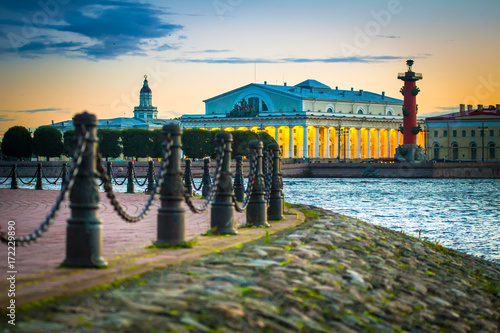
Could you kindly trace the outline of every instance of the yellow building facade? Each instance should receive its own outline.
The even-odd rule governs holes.
[[[485,107],[482,105],[478,105],[477,109],[473,109],[472,105],[468,105],[467,108],[462,104],[458,113],[452,113],[435,117],[426,118],[425,122],[426,130],[428,137],[426,145],[427,158],[433,160],[462,161],[474,161],[495,162],[500,161],[500,152],[498,148],[500,144],[500,105]]]

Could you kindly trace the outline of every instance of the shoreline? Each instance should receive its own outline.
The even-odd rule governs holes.
[[[131,332],[135,331],[216,332],[300,332],[412,331],[432,332],[441,329],[455,332],[498,331],[500,316],[500,265],[392,230],[312,206],[292,205],[305,213],[306,221],[294,228],[280,231],[256,241],[206,255],[198,259],[149,273],[107,290],[83,292],[44,306],[19,313],[19,329],[25,332],[60,331],[81,328],[86,332],[117,331]]]

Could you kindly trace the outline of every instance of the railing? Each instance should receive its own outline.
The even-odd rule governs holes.
[[[243,158],[238,157],[234,185],[230,168],[232,135],[228,132],[219,132],[216,137],[216,164],[214,172],[210,175],[209,159],[205,159],[202,183],[196,186],[192,177],[191,161],[187,161],[183,180],[181,170],[181,138],[182,130],[179,124],[173,123],[163,126],[164,148],[159,175],[156,176],[153,162],[149,163],[147,175],[141,183],[138,179],[133,163],[129,162],[126,175],[122,180],[116,179],[111,162],[107,163],[105,168],[101,157],[98,153],[97,124],[96,116],[85,112],[74,117],[74,123],[78,143],[70,170],[64,165],[56,180],[48,182],[55,185],[61,179],[61,191],[49,214],[36,230],[26,236],[14,237],[0,230],[0,241],[11,246],[24,246],[37,241],[51,226],[65,197],[69,193],[71,214],[67,221],[66,257],[62,264],[66,267],[99,267],[108,265],[102,255],[102,223],[98,216],[99,186],[103,186],[107,196],[118,215],[127,223],[140,223],[149,212],[155,198],[159,193],[161,203],[157,216],[157,238],[155,244],[175,246],[185,242],[185,210],[182,206],[183,200],[193,213],[201,213],[211,209],[211,232],[215,234],[237,234],[234,223],[234,211],[246,212],[247,224],[253,226],[269,226],[268,219],[279,220],[284,218],[283,213],[284,201],[282,189],[281,161],[279,145],[275,144],[268,147],[269,152],[264,155],[262,142],[255,140],[250,143],[250,167],[246,189],[244,189],[241,163]],[[113,189],[113,184],[123,185],[127,181],[127,192],[134,192],[134,183],[141,187],[147,184],[148,200],[138,215],[129,215],[118,200]],[[44,174],[42,164],[38,165],[36,173],[30,181],[26,182],[17,176],[17,165],[14,163],[10,173],[5,180],[0,180],[1,185],[11,179],[11,189],[18,189],[17,180],[29,184],[36,179],[36,189],[43,189],[42,178],[48,179]],[[202,191],[204,201],[199,207],[191,200],[193,188]]]

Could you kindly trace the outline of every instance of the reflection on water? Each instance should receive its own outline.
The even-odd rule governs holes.
[[[333,179],[284,179],[284,193],[287,202],[311,204],[350,216],[354,216],[371,223],[397,230],[401,230],[417,237],[420,229],[423,236],[434,242],[439,240],[442,245],[491,260],[500,263],[500,200],[499,196],[500,180],[495,179]]]
[[[401,230],[416,237],[421,229],[422,236],[434,242],[438,241],[445,246],[488,259],[500,263],[500,179],[359,179],[333,178],[321,179],[285,178],[283,182],[286,202],[308,204],[317,206],[347,215],[356,217],[368,222],[396,230]],[[47,184],[44,180],[44,190],[60,190],[61,186]],[[126,192],[126,184],[121,186],[113,185],[115,192]],[[144,192],[147,187],[135,185],[135,193]],[[19,183],[20,188],[34,188],[35,181],[30,187]],[[1,188],[10,188],[10,181],[7,181]],[[197,186],[202,179],[194,179]]]

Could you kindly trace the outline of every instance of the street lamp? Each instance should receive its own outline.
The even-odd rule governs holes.
[[[480,133],[482,140],[482,162],[484,162],[484,144],[485,130],[489,127],[485,126],[483,121],[482,126],[477,127],[480,129]]]

